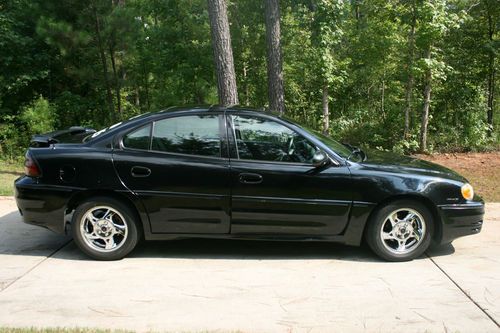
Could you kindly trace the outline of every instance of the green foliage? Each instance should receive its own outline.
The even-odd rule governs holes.
[[[21,157],[28,146],[32,135],[44,133],[54,130],[55,118],[55,113],[54,106],[46,99],[41,96],[34,100],[28,105],[23,107],[20,114],[17,116],[7,115],[3,116],[0,125],[0,152],[3,158],[11,160],[15,160]]]
[[[20,131],[16,124],[16,117],[8,115],[1,117],[0,128],[0,154],[3,159],[11,160],[22,156],[23,146],[25,143],[23,139],[21,139]]]
[[[281,23],[286,111],[289,116],[317,129],[322,127],[322,92],[325,85],[329,91],[330,134],[337,139],[380,149],[408,152],[417,151],[426,70],[432,70],[432,88],[428,142],[431,149],[452,151],[477,150],[498,146],[500,123],[495,102],[493,124],[487,124],[488,98],[494,90],[493,101],[498,101],[500,79],[496,79],[492,88],[488,88],[490,74],[500,72],[498,59],[500,7],[494,0],[373,0],[369,1],[313,0],[281,0]],[[144,112],[160,110],[172,105],[216,103],[217,95],[206,0],[147,1],[143,0],[107,1],[0,0],[0,153],[9,156],[22,155],[31,134],[76,125],[84,125],[99,128]],[[264,12],[263,1],[247,0],[228,0],[235,68],[241,104],[260,107],[268,104]],[[410,74],[415,79],[411,90],[409,134],[403,135],[406,103],[406,87]],[[412,59],[409,44],[410,26],[414,23],[415,42]]]
[[[442,114],[440,118],[435,119],[433,129],[434,135],[432,135],[432,145],[440,148],[446,151],[451,151],[455,152],[483,150],[493,146],[498,142],[498,138],[488,136],[488,131],[489,127],[484,116],[486,112],[485,100],[481,100],[476,102],[470,101],[462,105],[463,113],[454,115],[456,118],[454,122],[453,127],[446,131],[440,131],[437,129],[447,127],[449,124],[446,114]]]
[[[411,135],[409,135],[407,139],[402,139],[395,143],[392,150],[393,151],[397,153],[402,154],[410,152],[414,152],[418,150],[419,146],[418,136],[415,134]]]
[[[53,107],[50,105],[49,101],[40,96],[29,105],[23,108],[20,115],[20,119],[24,124],[27,130],[29,135],[39,134],[52,131],[54,128],[55,113]]]

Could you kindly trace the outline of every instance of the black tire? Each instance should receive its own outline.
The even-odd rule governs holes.
[[[120,201],[112,198],[104,197],[94,197],[78,205],[73,215],[71,227],[73,238],[80,250],[93,259],[105,261],[116,260],[122,259],[134,249],[140,238],[141,230],[138,226],[138,221],[135,212]],[[112,236],[114,240],[118,238],[120,242],[116,249],[97,249],[100,245],[105,246],[106,242],[100,239],[93,241],[86,239],[84,232],[86,234],[85,225],[90,223],[85,221],[84,216],[90,211],[99,213],[99,207],[108,207],[117,212],[116,217],[121,225],[126,226],[126,232],[122,231],[124,235],[118,234]],[[93,225],[89,228],[93,229]],[[102,208],[104,211],[106,208]],[[120,230],[115,228],[114,230]]]
[[[412,260],[422,255],[428,248],[431,243],[432,236],[434,229],[434,223],[432,214],[426,206],[422,203],[410,200],[398,200],[389,203],[379,208],[372,216],[367,227],[365,234],[365,238],[372,251],[380,257],[388,261],[399,262]],[[422,218],[425,231],[418,241],[413,246],[409,252],[403,253],[396,253],[397,249],[388,250],[393,246],[397,248],[397,239],[386,241],[382,240],[381,229],[388,227],[387,223],[388,216],[399,210],[410,209],[417,212]],[[412,237],[407,241],[411,241]]]

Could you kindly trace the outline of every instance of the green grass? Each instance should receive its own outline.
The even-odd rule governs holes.
[[[0,327],[0,333],[132,333],[135,331],[123,330],[114,330],[102,329],[80,328],[33,328],[35,327],[27,328],[13,328],[3,327],[5,328]],[[228,333],[243,333],[240,331],[228,331]],[[208,333],[213,331],[201,331],[198,333]],[[216,332],[221,332],[217,330]]]
[[[126,333],[134,331],[114,330],[95,329],[83,328],[25,328],[0,328],[0,333]]]
[[[10,161],[0,160],[0,196],[10,196],[14,195],[14,190],[13,186],[14,180],[24,173],[23,170],[23,166],[22,162],[14,162]],[[0,333],[5,332],[0,329]]]

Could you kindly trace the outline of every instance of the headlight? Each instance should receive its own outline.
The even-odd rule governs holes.
[[[473,187],[469,184],[464,184],[461,188],[461,193],[464,199],[465,198],[467,200],[472,200],[474,196],[474,192]]]

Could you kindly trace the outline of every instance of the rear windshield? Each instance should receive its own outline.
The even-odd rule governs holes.
[[[142,114],[132,117],[125,121],[116,123],[108,127],[102,129],[86,137],[83,141],[83,142],[87,142],[107,132],[112,129],[117,127],[123,124],[125,124],[133,120],[140,118],[145,117],[151,114],[149,111],[148,113]]]

